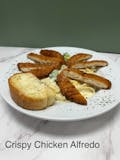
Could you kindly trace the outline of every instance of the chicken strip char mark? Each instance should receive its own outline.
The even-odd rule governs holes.
[[[54,50],[50,50],[44,49],[45,50],[41,50],[40,53],[40,54],[45,56],[52,57],[60,59],[61,63],[64,64],[65,64],[64,58],[63,55],[59,52]]]
[[[69,59],[68,60],[66,63],[67,63],[68,67],[70,67],[72,65],[81,61],[87,60],[93,57],[91,56],[93,55],[81,53],[77,53],[79,54],[74,55]]]
[[[87,101],[80,93],[70,81],[69,78],[67,78],[64,74],[63,70],[59,75],[58,73],[57,80],[58,85],[60,88],[61,92],[68,100],[78,103],[78,104],[87,105]]]
[[[64,72],[65,75],[70,78],[81,82],[86,83],[92,86],[96,87],[100,89],[100,88],[103,89],[107,89],[111,88],[111,82],[107,79],[103,77],[93,74],[84,73],[84,72],[77,69],[69,68],[71,69],[65,69]]]
[[[38,63],[42,64],[46,64],[50,65],[54,64],[54,65],[58,66],[58,68],[59,70],[62,64],[61,60],[59,58],[51,57],[40,55],[33,53],[29,53],[27,56],[28,58]]]

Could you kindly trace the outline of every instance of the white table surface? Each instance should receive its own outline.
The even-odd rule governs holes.
[[[76,160],[120,160],[120,105],[108,113],[92,119],[82,121],[74,122],[54,122],[36,119],[25,115],[20,113],[13,109],[0,97],[0,160],[59,160],[63,160],[67,159],[71,160],[75,159]],[[73,140],[76,142],[77,141],[92,143],[93,141],[100,144],[100,148],[93,148],[95,149],[89,148],[90,149],[82,148],[64,148],[60,149],[54,148],[53,149],[47,148],[40,149],[40,148],[31,147],[29,151],[25,149],[23,150],[16,148],[11,148],[9,149],[5,147],[5,143],[9,140],[15,142],[20,142],[24,143],[31,142],[33,146],[35,141],[41,141],[45,142],[47,141],[54,142],[52,141],[59,142],[66,142],[70,145]],[[2,69],[4,63],[9,63],[9,61],[4,61],[9,57],[10,60],[14,56],[19,54],[22,52],[33,50],[29,48],[2,47],[0,47],[0,69]],[[111,54],[106,53],[106,55],[114,60],[120,67],[120,54]]]

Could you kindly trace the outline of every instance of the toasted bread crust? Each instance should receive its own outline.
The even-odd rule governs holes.
[[[67,64],[69,67],[74,64],[84,60],[85,60],[89,59],[93,56],[89,54],[79,53],[75,55],[70,58],[67,62]]]
[[[21,92],[18,88],[17,89],[12,81],[13,76],[15,76],[19,74],[20,74],[22,73],[18,73],[16,74],[15,74],[11,77],[8,79],[9,89],[10,87],[10,93],[12,98],[15,102],[17,104],[22,107],[26,109],[33,110],[39,110],[43,109],[47,107],[47,98],[45,97],[44,99],[36,98],[37,99],[30,97],[29,97],[22,93]]]
[[[57,77],[57,82],[60,88],[61,92],[68,100],[78,103],[78,104],[87,105],[87,101],[80,93],[74,86],[70,81],[64,74],[64,72],[61,72]]]
[[[77,69],[69,68],[71,69],[66,69],[63,71],[65,75],[69,77],[70,78],[86,83],[87,83],[98,88],[108,89],[111,88],[111,82],[107,79],[103,77],[93,74],[91,74],[85,73]]]
[[[78,63],[72,65],[69,67],[74,68],[81,69],[86,68],[99,67],[103,67],[108,65],[108,62],[103,60],[93,60],[91,61],[82,61]]]
[[[8,82],[11,96],[15,103],[23,108],[31,110],[39,110],[44,109],[49,106],[54,104],[55,100],[55,94],[54,96],[53,91],[51,94],[51,89],[47,88],[47,89],[49,93],[44,89],[41,90],[46,92],[42,93],[42,96],[29,96],[29,95],[25,93],[28,88],[24,88],[24,92],[22,89],[22,92],[20,87],[19,89],[13,80],[15,78],[13,77],[20,76],[23,74],[25,74],[35,76],[30,73],[18,73],[16,74],[15,74],[8,79]],[[29,82],[29,79],[28,80]]]

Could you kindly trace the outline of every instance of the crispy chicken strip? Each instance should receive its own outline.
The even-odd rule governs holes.
[[[86,83],[90,85],[94,86],[98,88],[105,89],[107,89],[111,88],[111,82],[107,79],[106,79],[103,77],[93,74],[88,74],[81,71],[80,70],[71,68],[72,69],[66,69],[63,71],[66,76],[70,78],[81,82]]]
[[[75,102],[79,104],[87,105],[87,101],[80,93],[70,81],[69,78],[67,78],[64,74],[64,72],[60,72],[62,73],[58,74],[57,78],[57,82],[60,88],[62,94],[69,100]]]
[[[56,64],[50,64],[52,65],[44,64],[35,63],[31,63],[27,62],[29,63],[18,63],[17,65],[19,70],[23,72],[28,72],[32,70],[39,69],[46,67],[46,68],[53,67],[54,69],[58,69],[60,67]]]
[[[82,61],[78,63],[71,65],[71,68],[81,69],[86,68],[90,68],[103,67],[108,65],[108,62],[103,60],[94,60],[90,61]]]
[[[57,68],[59,69],[60,68],[62,64],[60,60],[57,58],[53,57],[49,57],[41,55],[40,55],[33,53],[29,53],[27,56],[28,58],[38,63],[43,64],[48,64],[49,65],[54,64],[59,67]]]
[[[39,69],[44,66],[46,66],[41,64],[35,63],[31,63],[27,62],[29,63],[25,62],[27,63],[18,63],[17,65],[19,70],[24,72],[28,72],[35,69]]]
[[[48,75],[55,69],[53,67],[49,66],[50,67],[45,68],[47,67],[43,67],[39,69],[35,69],[27,72],[25,73],[32,73],[33,74],[40,79],[50,76]]]
[[[90,58],[93,56],[89,54],[79,53],[73,56],[67,61],[67,65],[70,66],[81,61],[90,59]]]
[[[45,50],[41,50],[40,53],[41,54],[45,56],[58,58],[59,59],[61,60],[62,64],[65,64],[64,58],[62,54],[59,52],[54,50],[50,50],[44,49]]]

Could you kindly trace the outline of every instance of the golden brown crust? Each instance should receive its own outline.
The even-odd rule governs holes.
[[[33,69],[38,69],[46,65],[35,63],[31,63],[27,62],[29,63],[25,62],[27,63],[18,63],[17,65],[19,70],[25,72],[28,70],[29,71]]]
[[[84,77],[85,79],[88,80],[90,80],[91,83],[91,80],[95,83],[93,85],[97,87],[98,87],[96,84],[96,82],[99,82],[104,85],[100,87],[106,89],[110,89],[111,87],[111,82],[107,79],[103,77],[93,74],[86,74],[85,72]],[[87,82],[87,81],[86,81],[86,82]]]
[[[42,67],[43,65],[44,64],[35,63],[25,62],[23,63],[19,63],[17,64],[18,68],[25,67],[25,68],[30,67]]]
[[[78,63],[73,64],[69,67],[74,68],[80,69],[87,68],[99,67],[103,67],[108,65],[108,62],[103,60],[94,60],[90,61],[82,61]]]
[[[57,77],[57,82],[60,88],[61,92],[68,100],[78,103],[78,104],[87,105],[87,101],[80,93],[74,86],[70,81],[64,74],[64,72],[61,72]]]
[[[89,54],[79,53],[75,55],[70,58],[67,62],[67,64],[69,67],[74,64],[84,60],[85,60],[89,59],[93,56]]]
[[[86,83],[87,83],[98,88],[108,89],[111,88],[111,82],[107,79],[103,77],[93,74],[91,74],[85,73],[77,69],[71,68],[70,69],[66,69],[63,71],[65,75],[69,77],[70,78]]]
[[[49,75],[54,69],[54,67],[50,66],[48,67],[44,67],[37,69],[32,70],[25,73],[32,73],[33,74],[40,79],[44,78],[49,76]]]
[[[18,63],[17,65],[19,70],[23,72],[28,72],[32,70],[44,68],[52,68],[53,66],[53,69],[60,69],[60,65],[58,64],[50,64],[52,65],[46,64],[32,63],[28,63],[30,62],[26,63]]]
[[[61,60],[62,64],[65,64],[64,58],[62,54],[59,52],[54,50],[50,50],[44,49],[45,50],[41,50],[40,53],[41,54],[45,56],[58,58],[59,59]]]
[[[47,107],[47,100],[45,99],[38,99],[40,98],[36,99],[31,97],[26,96],[25,94],[21,94],[20,90],[16,88],[12,82],[12,77],[18,74],[20,74],[21,73],[17,73],[17,74],[15,74],[11,77],[8,79],[9,89],[10,87],[10,93],[12,98],[15,102],[17,104],[22,107],[26,109],[33,110],[39,110],[43,109]]]
[[[40,55],[33,53],[29,53],[27,56],[28,58],[38,63],[43,64],[48,64],[49,65],[54,64],[59,66],[60,68],[62,64],[60,59],[53,57],[51,57]]]
[[[50,73],[55,69],[56,69],[55,65],[47,65],[41,64],[27,63],[18,63],[18,66],[19,70],[25,73],[32,73],[33,74],[40,79],[43,78],[47,77],[47,75],[48,77]]]

